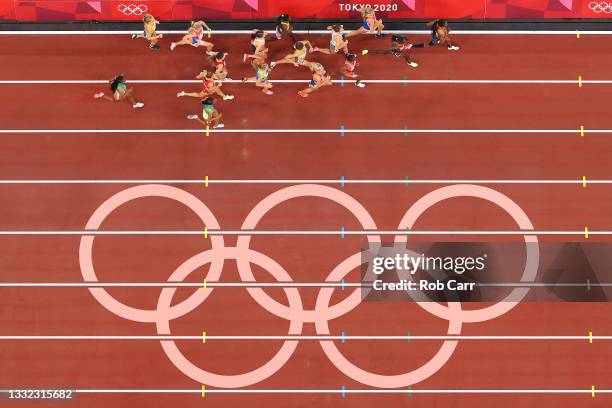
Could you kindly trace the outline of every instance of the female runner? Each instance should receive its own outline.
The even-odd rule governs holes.
[[[206,126],[212,126],[213,129],[222,128],[224,127],[224,124],[220,123],[220,121],[222,114],[217,111],[214,105],[214,98],[209,97],[202,100],[202,119],[199,118],[198,115],[193,114],[187,116],[187,119],[196,120],[200,123]]]
[[[118,75],[111,81],[110,88],[112,93],[112,97],[106,95],[102,92],[96,93],[94,96],[95,99],[103,98],[111,102],[125,101],[129,101],[134,109],[142,108],[144,105],[144,103],[136,101],[132,94],[133,94],[133,88],[127,88],[125,83],[125,79],[123,75]]]
[[[375,33],[378,37],[382,36],[382,31],[384,27],[382,20],[376,19],[375,12],[371,6],[364,6],[359,10],[362,16],[363,22],[361,27],[357,30],[351,32],[346,35],[347,38],[362,34],[366,34],[367,33],[371,34]]]
[[[209,75],[207,71],[203,70],[195,79],[201,79],[203,83],[203,87],[201,91],[197,92],[189,92],[181,91],[177,93],[177,97],[190,96],[188,97],[202,98],[207,97],[212,95],[216,95],[220,96],[224,100],[229,100],[234,99],[234,95],[227,95],[222,92],[219,86],[215,84],[213,75]]]
[[[180,41],[176,43],[172,42],[170,47],[173,51],[178,45],[190,45],[194,47],[198,47],[203,46],[209,51],[213,48],[213,43],[202,40],[204,33],[205,27],[210,35],[211,30],[209,26],[203,21],[197,21],[191,23],[186,35],[184,35]]]
[[[163,38],[163,34],[156,34],[156,27],[159,22],[150,14],[146,14],[143,16],[143,20],[144,28],[143,33],[139,34],[133,34],[132,39],[140,38],[144,38],[150,42],[149,48],[153,50],[159,50],[160,48],[158,44],[159,39]]]
[[[291,63],[295,66],[304,66],[308,67],[311,63],[305,59],[308,53],[313,51],[313,47],[309,41],[304,40],[296,42],[293,46],[293,52],[287,55],[280,60],[271,63],[270,66],[273,68],[279,64]]]
[[[298,91],[298,95],[304,97],[308,97],[311,93],[316,91],[325,86],[332,85],[331,78],[326,72],[323,66],[320,63],[314,62],[310,64],[310,69],[312,72],[313,78],[309,83],[308,87],[302,90]]]

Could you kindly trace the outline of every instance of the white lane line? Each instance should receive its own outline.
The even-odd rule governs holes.
[[[612,80],[603,79],[599,80],[573,79],[569,80],[527,79],[365,79],[360,82],[374,84],[483,84],[568,84],[572,85],[587,84],[612,84]],[[50,85],[61,84],[108,84],[110,80],[0,80],[0,85],[17,85],[46,84]],[[144,80],[126,80],[127,83],[138,84],[200,84],[201,80],[162,80],[146,79]],[[277,83],[305,83],[311,81],[308,79],[299,79],[277,80],[272,79],[270,82]],[[254,83],[254,80],[246,81],[233,79],[223,81],[226,83],[234,83],[238,84],[247,83]],[[355,82],[355,80],[347,79],[341,80],[332,80],[333,83],[345,83],[350,84]]]
[[[412,134],[527,134],[612,134],[612,129],[412,129],[408,128],[402,129],[353,129],[340,127],[335,129],[210,129],[209,133],[247,133],[270,134],[337,134],[344,135],[353,133],[362,134],[383,133]],[[76,133],[97,134],[121,134],[125,133],[140,134],[149,134],[200,133],[204,133],[204,129],[0,129],[0,134],[72,134]]]
[[[230,184],[323,184],[332,185],[355,184],[398,184],[402,185],[419,184],[427,185],[432,184],[515,184],[552,185],[563,185],[612,184],[612,180],[602,179],[588,179],[543,179],[539,180],[517,179],[368,179],[265,179],[116,179],[112,180],[108,179],[46,179],[0,180],[0,185],[23,184],[41,184],[45,185],[78,184],[193,184],[197,185]]]
[[[465,30],[456,29],[452,30],[452,35],[570,35],[575,36],[576,34],[585,35],[611,35],[612,31],[608,30]],[[47,30],[43,31],[29,30],[14,30],[0,31],[0,35],[127,35],[143,33],[141,29],[139,30],[65,30]],[[244,35],[251,34],[253,30],[212,30],[212,36],[219,35]],[[383,33],[390,34],[410,34],[427,35],[431,34],[431,30],[384,30]],[[329,31],[325,30],[295,30],[294,33],[299,34],[325,34],[329,35]],[[187,24],[185,30],[159,30],[158,33],[184,35],[186,32]],[[273,33],[276,31],[270,30],[264,30],[268,33]]]
[[[0,341],[15,340],[23,341],[42,340],[155,340],[226,340],[314,340],[318,341],[331,340],[444,340],[467,340],[486,341],[490,340],[519,341],[579,341],[612,340],[612,336],[567,335],[561,336],[536,335],[532,336],[526,335],[515,336],[509,335],[476,336],[462,335],[434,335],[430,336],[382,335],[270,335],[209,335],[204,335],[125,335],[57,335],[53,336],[21,335],[6,335],[0,336]]]
[[[592,388],[588,389],[416,389],[412,388],[394,389],[352,389],[344,387],[337,389],[250,389],[246,388],[236,389],[213,389],[205,388],[205,394],[342,394],[401,394],[405,395],[418,394],[587,394],[592,396],[595,394],[608,394],[612,393],[612,389],[596,389]],[[87,394],[196,394],[200,395],[204,393],[204,388],[196,389],[78,389],[70,390],[76,393]],[[15,388],[9,390],[5,389],[0,392],[7,394],[21,389]]]
[[[173,236],[182,235],[222,235],[226,236],[235,235],[245,236],[260,235],[335,235],[339,236],[350,235],[384,235],[403,236],[407,234],[431,236],[438,235],[476,236],[489,235],[508,235],[513,236],[517,235],[540,236],[585,236],[587,232],[583,230],[578,231],[574,230],[563,231],[559,230],[512,230],[498,231],[480,230],[476,231],[440,230],[341,230],[213,230],[127,230],[123,231],[117,230],[26,230],[0,231],[0,236],[72,236],[95,235],[104,236],[159,235],[169,235]],[[612,235],[612,231],[587,230],[589,235],[607,236]]]

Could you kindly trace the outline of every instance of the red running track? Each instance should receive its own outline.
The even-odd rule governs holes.
[[[404,136],[400,134],[213,134],[123,134],[3,134],[0,140],[0,169],[4,179],[85,179],[177,178],[307,179],[328,178],[449,179],[551,179],[610,178],[609,136],[568,134],[472,135],[442,134]],[[278,84],[275,96],[263,96],[252,85],[225,84],[237,99],[218,103],[228,129],[354,128],[399,129],[405,127],[428,129],[549,129],[608,128],[607,85],[543,84],[515,85],[450,84],[423,85],[371,84],[364,89],[335,85],[304,100],[297,96],[298,84]],[[541,79],[608,79],[612,45],[604,36],[457,36],[463,49],[456,54],[437,47],[413,52],[421,67],[413,70],[392,57],[361,56],[359,69],[365,79]],[[199,388],[199,384],[177,370],[156,341],[122,341],[28,342],[2,342],[0,374],[1,387],[136,388]],[[462,342],[441,370],[412,389],[570,389],[609,388],[611,351],[606,342]],[[190,79],[208,64],[201,51],[188,48],[151,53],[142,43],[117,36],[0,36],[0,45],[11,62],[0,65],[0,80],[65,79],[106,79],[121,71],[129,79]],[[2,85],[1,129],[177,129],[194,127],[184,116],[198,110],[197,100],[175,98],[177,90],[193,87],[173,84],[138,84],[134,90],[147,105],[142,111],[91,99],[100,85],[18,85]],[[203,402],[198,395],[78,395],[78,406],[240,406],[373,405],[428,407],[544,407],[609,406],[609,397],[543,395],[467,396],[414,395],[284,396],[208,395]],[[155,335],[155,325],[125,321],[102,308],[86,289],[2,289],[1,334],[104,334]],[[82,229],[93,211],[107,198],[128,186],[1,186],[0,229]],[[96,237],[94,260],[101,281],[165,282],[178,264],[211,245],[200,237]],[[521,206],[537,229],[612,230],[608,203],[612,195],[608,186],[514,186],[494,186]],[[525,303],[493,321],[463,324],[463,335],[562,335],[609,334],[610,305],[606,303]],[[81,282],[78,258],[79,237],[2,237],[2,281]],[[243,289],[218,289],[201,307],[172,323],[172,334],[286,334],[288,324],[259,307]],[[278,261],[296,281],[318,282],[363,243],[359,237],[254,237],[252,247]],[[427,314],[415,304],[365,304],[330,323],[332,333],[445,335],[447,322]],[[317,342],[301,342],[292,358],[273,377],[253,386],[259,388],[365,388],[338,371],[326,358]],[[341,350],[355,365],[382,374],[396,374],[418,368],[434,355],[442,342],[347,342]],[[257,368],[273,356],[281,342],[189,342],[180,343],[181,350],[196,364],[213,372],[233,374]],[[437,205],[419,219],[416,229],[510,229],[516,227],[505,212],[477,199],[457,198]],[[359,228],[351,213],[330,202],[307,197],[283,204],[269,213],[259,226],[271,229],[318,229]],[[112,214],[103,226],[110,229],[197,229],[203,225],[188,209],[167,200],[153,198],[126,205]],[[394,229],[411,204],[439,186],[348,186],[343,191],[362,203],[381,229]],[[238,229],[255,204],[281,186],[212,186],[205,190],[202,186],[180,186],[205,202],[225,229]],[[251,71],[241,63],[241,54],[249,48],[247,36],[214,37],[216,48],[229,50],[230,77],[238,79]],[[120,289],[109,291],[120,300],[135,307],[155,307],[160,289]],[[306,71],[285,65],[274,71],[274,79],[308,78]],[[379,47],[384,41],[361,37],[351,42],[354,50]],[[338,56],[316,56],[331,71],[342,62]],[[306,308],[313,308],[317,291],[300,289]],[[229,261],[222,280],[238,281],[236,266]],[[285,53],[288,42],[271,43],[273,59]],[[315,334],[313,324],[306,324],[302,334]],[[255,270],[258,280],[270,279],[263,270]],[[276,299],[285,301],[281,290],[271,292]],[[312,37],[321,46],[328,37]]]

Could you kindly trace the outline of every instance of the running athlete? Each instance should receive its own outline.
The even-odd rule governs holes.
[[[313,51],[317,51],[326,54],[335,54],[341,50],[345,55],[349,54],[348,49],[348,42],[345,38],[344,29],[342,25],[338,24],[335,24],[326,28],[331,31],[331,37],[328,49],[324,49],[316,47],[313,48]]]
[[[346,35],[347,38],[362,34],[366,34],[367,33],[371,34],[375,33],[378,37],[382,36],[382,31],[384,27],[382,20],[376,19],[375,12],[372,7],[368,5],[369,6],[364,6],[359,10],[363,20],[362,26],[359,27],[359,29],[351,32]]]
[[[212,125],[212,129],[223,128],[225,124],[220,123],[220,121],[222,114],[218,112],[214,106],[214,98],[208,97],[202,100],[202,119],[199,118],[198,115],[193,114],[187,116],[187,119],[196,120],[202,124],[208,126]]]
[[[448,50],[457,50],[461,49],[457,46],[452,44],[451,39],[449,32],[450,32],[448,22],[444,19],[438,19],[427,23],[426,25],[431,28],[431,39],[428,44],[420,43],[413,46],[414,47],[422,48],[426,46],[432,46],[440,44],[446,44]]]
[[[213,75],[209,75],[207,71],[203,70],[196,78],[202,80],[203,84],[202,90],[198,92],[189,92],[181,91],[177,93],[177,97],[189,96],[190,97],[201,98],[208,97],[214,94],[220,96],[224,100],[229,100],[234,99],[234,95],[227,95],[222,92],[219,86],[216,85],[214,79]]]
[[[320,63],[314,62],[310,64],[310,69],[312,73],[313,77],[310,82],[308,87],[302,90],[298,91],[298,95],[303,97],[307,97],[313,92],[318,90],[322,87],[332,85],[331,76],[327,75],[325,69]]]
[[[243,62],[247,62],[247,59],[251,59],[251,65],[255,70],[261,64],[267,62],[268,54],[268,48],[265,48],[253,54],[244,54],[243,58]]]
[[[392,43],[390,47],[386,49],[382,50],[368,50],[366,49],[362,50],[362,55],[373,54],[391,54],[399,58],[403,57],[407,65],[408,65],[414,68],[418,67],[417,63],[411,60],[409,55],[404,52],[414,47],[412,44],[408,43],[406,37],[398,35],[392,35]]]
[[[251,35],[251,54],[255,54],[261,50],[266,48],[266,34],[263,30],[255,29]]]
[[[313,51],[313,47],[309,41],[304,40],[294,43],[293,48],[293,52],[287,55],[283,58],[277,61],[271,63],[270,65],[273,69],[276,65],[281,64],[290,63],[297,67],[302,65],[308,67],[311,63],[305,59],[308,53]]]
[[[220,82],[227,80],[231,80],[231,78],[228,78],[228,71],[226,65],[226,56],[229,54],[226,52],[208,52],[208,56],[209,54],[215,67],[215,72],[211,75],[214,79]]]
[[[202,40],[204,33],[205,27],[210,35],[211,30],[209,26],[203,21],[197,21],[191,23],[186,35],[184,35],[180,41],[175,43],[173,42],[170,47],[173,51],[178,45],[190,45],[194,47],[205,46],[209,52],[213,47],[213,43]]]
[[[262,91],[264,94],[271,95],[274,93],[271,89],[273,85],[268,81],[268,76],[271,71],[271,67],[264,61],[255,66],[256,72],[256,76],[248,78],[242,78],[243,82],[251,81],[255,81],[255,86],[262,88]]]
[[[124,100],[129,101],[134,109],[142,108],[144,105],[144,103],[136,101],[134,97],[132,96],[133,92],[133,88],[127,88],[125,83],[125,79],[123,75],[118,75],[111,81],[110,88],[113,96],[111,97],[106,95],[102,92],[96,93],[94,96],[95,99],[103,98],[111,102],[115,102]]]
[[[277,26],[275,32],[276,39],[278,40],[282,39],[283,35],[286,34],[290,38],[293,43],[297,42],[297,41],[293,34],[293,27],[291,19],[288,14],[283,14],[278,17],[277,22]]]
[[[160,48],[158,44],[159,39],[163,38],[163,34],[156,34],[156,27],[159,22],[150,14],[145,14],[143,18],[144,29],[142,34],[132,34],[132,39],[139,38],[144,38],[150,42],[149,48],[153,50],[159,50]]]
[[[361,88],[365,87],[365,84],[359,79],[357,74],[355,73],[355,69],[358,64],[356,59],[357,55],[348,53],[346,57],[344,65],[341,70],[341,74],[348,78],[356,79],[355,85]]]

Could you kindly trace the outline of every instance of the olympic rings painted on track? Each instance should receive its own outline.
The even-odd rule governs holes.
[[[284,288],[288,306],[278,302],[260,288],[247,288],[248,293],[258,304],[271,313],[289,321],[289,335],[301,335],[303,323],[314,323],[318,335],[330,335],[328,321],[342,316],[359,306],[362,300],[361,288],[356,288],[343,300],[330,306],[334,288],[326,287],[319,290],[314,309],[305,311],[298,288]],[[188,259],[170,275],[168,282],[181,282],[198,268],[210,264],[207,281],[220,281],[225,259],[235,260],[241,280],[248,283],[256,281],[249,265],[254,264],[264,269],[278,281],[293,282],[290,274],[272,258],[250,248],[250,235],[239,235],[235,247],[225,246],[222,235],[211,235],[211,248]],[[135,321],[155,324],[159,335],[170,335],[170,322],[192,311],[211,295],[213,288],[200,289],[181,302],[173,305],[172,300],[177,288],[166,287],[161,290],[156,309],[148,310],[133,308],[118,301],[102,288],[89,288],[90,292],[101,305],[118,316]],[[161,340],[161,346],[172,363],[187,376],[202,384],[223,388],[245,387],[260,382],[273,375],[288,361],[298,345],[299,340],[286,340],[270,361],[247,373],[232,375],[215,374],[204,370],[190,362],[180,351],[173,340]],[[383,388],[405,387],[424,380],[439,370],[451,357],[457,345],[457,340],[445,340],[431,360],[413,371],[397,375],[383,375],[371,373],[356,366],[342,355],[332,340],[321,340],[320,344],[327,357],[344,374],[366,385]],[[328,199],[341,205],[353,214],[364,229],[376,231],[377,227],[369,212],[356,200],[344,192],[328,186],[305,184],[287,187],[274,192],[255,205],[242,224],[242,229],[254,229],[265,214],[276,206],[286,201],[302,197],[315,197]],[[399,224],[398,230],[412,227],[420,216],[432,206],[444,200],[456,197],[472,197],[484,199],[504,209],[522,230],[533,230],[533,225],[522,209],[508,197],[495,190],[480,186],[463,184],[443,187],[430,192],[418,200],[407,210]],[[194,196],[179,188],[163,185],[142,185],[125,189],[107,199],[93,213],[86,225],[87,230],[97,230],[107,217],[117,208],[130,201],[147,197],[161,197],[178,201],[192,210],[206,226],[212,229],[220,229],[219,223],[207,206]],[[516,289],[504,300],[486,308],[475,310],[462,310],[460,302],[449,302],[446,306],[433,302],[416,302],[426,311],[449,322],[447,334],[460,335],[462,324],[486,321],[498,317],[512,309],[526,295],[528,288]],[[87,282],[97,282],[92,256],[94,237],[85,235],[80,240],[79,261],[83,278]],[[536,278],[539,253],[536,236],[524,235],[527,246],[525,269],[520,281],[532,281]],[[327,282],[338,282],[362,264],[361,252],[348,257],[334,268],[326,278]],[[378,235],[367,235],[369,244],[380,244],[381,240]],[[394,243],[406,243],[406,237],[398,235]]]
[[[588,4],[588,8],[595,13],[603,13],[601,12],[608,14],[612,13],[612,2],[599,2],[593,1]]]
[[[124,4],[120,4],[117,6],[117,10],[127,16],[133,15],[137,15],[138,16],[142,15],[148,11],[148,7],[146,5],[142,4],[130,4],[128,5]]]

